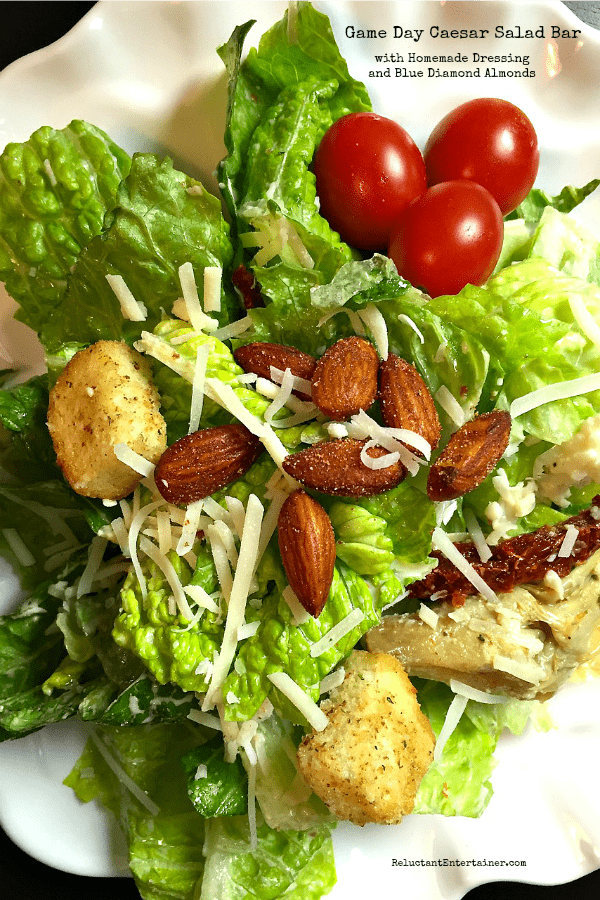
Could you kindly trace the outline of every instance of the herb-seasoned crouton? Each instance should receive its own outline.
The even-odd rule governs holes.
[[[395,824],[412,811],[420,781],[432,762],[435,739],[429,722],[418,705],[415,689],[398,661],[390,655],[355,651],[347,661],[345,680],[321,706],[330,721],[324,730],[305,736],[298,750],[299,768],[305,780],[338,818],[362,825],[368,822]]]
[[[156,463],[166,448],[166,426],[159,409],[160,403],[158,393],[151,380],[147,360],[122,341],[99,341],[76,354],[63,370],[50,394],[48,425],[59,464],[65,477],[76,492],[85,496],[116,500],[126,497],[141,480],[141,476],[117,458],[114,451],[115,444],[125,443],[133,450],[152,462]]]

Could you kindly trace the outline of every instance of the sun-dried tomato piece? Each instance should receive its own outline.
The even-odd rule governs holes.
[[[492,556],[486,563],[482,562],[474,545],[467,542],[456,543],[456,547],[488,585],[496,592],[510,592],[518,585],[542,580],[548,571],[553,570],[562,579],[576,566],[586,561],[600,546],[600,495],[596,495],[590,508],[556,525],[542,527],[534,532],[509,538],[492,548]],[[437,550],[430,555],[438,559],[438,566],[423,579],[408,586],[409,595],[422,600],[438,594],[440,600],[448,601],[457,606],[463,605],[465,597],[477,593],[476,588],[449,560]],[[560,557],[559,553],[569,526],[575,527],[578,531],[575,543],[569,555]]]
[[[265,306],[260,287],[253,274],[244,264],[240,264],[234,271],[232,275],[232,282],[234,286],[241,294],[245,309],[251,309]]]

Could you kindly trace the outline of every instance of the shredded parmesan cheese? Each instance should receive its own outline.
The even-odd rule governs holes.
[[[244,317],[218,329],[213,332],[213,337],[219,340],[224,341],[242,334],[252,326],[252,320],[249,315]]]
[[[196,355],[192,385],[192,393],[188,434],[192,434],[198,430],[202,413],[204,396],[204,386],[208,361],[210,354],[210,346],[208,343],[198,347]]]
[[[345,678],[345,667],[340,666],[322,679],[319,689],[321,695],[328,692],[341,685]]]
[[[474,513],[470,508],[463,509],[463,513],[468,532],[479,555],[480,559],[484,562],[488,561],[492,557],[492,552],[489,545],[486,541],[484,534]]]
[[[299,686],[287,673],[282,672],[269,673],[268,678],[281,693],[301,712],[315,731],[321,731],[325,729],[328,723],[328,719],[326,715],[319,707]]]
[[[385,319],[379,309],[371,302],[362,310],[358,314],[363,322],[372,334],[375,343],[380,356],[383,361],[387,360],[389,352],[389,341],[387,327]]]
[[[347,426],[347,430],[350,437],[361,439],[370,438],[386,450],[399,453],[399,459],[412,475],[416,475],[424,460],[417,456],[406,447],[404,442],[409,443],[416,449],[421,451],[428,460],[431,453],[431,446],[420,435],[408,430],[381,426],[362,409],[358,414],[352,416]]]
[[[442,757],[444,748],[448,740],[456,728],[465,709],[468,701],[467,697],[456,693],[449,707],[442,727],[434,748],[434,762],[438,762]]]
[[[398,451],[388,453],[379,457],[374,458],[369,455],[368,450],[377,446],[376,440],[368,440],[361,449],[360,456],[361,462],[368,468],[375,470],[379,470],[383,468],[387,468],[393,465],[399,461],[400,455]]]
[[[29,550],[23,541],[16,529],[12,528],[3,528],[2,532],[9,546],[20,565],[27,567],[35,564],[35,557]]]
[[[440,528],[436,527],[433,532],[432,538],[433,546],[445,555],[473,585],[480,594],[493,603],[499,603],[498,598],[496,594],[492,589],[481,577]]]
[[[398,320],[408,325],[417,335],[419,339],[421,344],[425,343],[425,339],[422,333],[414,321],[408,315],[402,314],[398,314]],[[437,359],[434,361],[439,362]]]
[[[219,654],[215,661],[211,682],[202,707],[206,711],[216,703],[218,694],[224,682],[234,657],[238,641],[238,632],[244,621],[246,603],[255,568],[263,513],[263,507],[256,494],[251,494],[248,500],[242,540],[240,546],[239,560],[232,586],[224,634]]]
[[[237,636],[239,641],[247,639],[255,635],[259,628],[260,624],[260,620],[256,620],[250,623],[244,623],[238,630]]]
[[[310,396],[312,392],[312,384],[309,380],[296,376],[292,375],[293,383],[293,390],[297,390]],[[276,383],[281,385],[286,371],[280,369],[271,365],[270,370],[271,380]]]
[[[146,477],[152,474],[155,468],[154,464],[133,450],[126,443],[116,443],[113,449],[116,457],[122,462],[142,476]]]
[[[418,611],[418,615],[424,623],[430,626],[434,631],[437,627],[439,622],[439,617],[437,613],[429,607],[422,603]]]
[[[204,295],[203,299],[205,312],[221,312],[221,291],[222,269],[218,266],[206,266],[203,273],[204,285]]]
[[[193,267],[191,262],[187,262],[179,267],[178,272],[184,300],[188,315],[194,331],[199,332],[210,332],[215,331],[218,327],[218,321],[206,315],[200,304]]]
[[[220,719],[213,714],[200,711],[202,710],[191,710],[188,714],[187,718],[196,723],[222,732],[222,725]]]
[[[489,704],[495,704],[506,703],[509,699],[507,696],[488,693],[477,689],[471,686],[451,678],[450,683],[451,690],[456,694],[478,702]]]
[[[600,389],[600,374],[595,374],[584,376],[574,379],[549,385],[522,396],[513,401],[510,408],[510,415],[514,419],[538,407],[559,399],[565,399],[589,393]]]
[[[184,587],[184,591],[194,603],[216,614],[219,614],[219,607],[215,600],[199,585],[191,585],[191,584]]]
[[[79,580],[77,588],[77,599],[90,592],[94,578],[101,564],[108,541],[106,539],[97,535],[91,540],[86,566]]]
[[[302,625],[309,621],[311,617],[309,612],[304,608],[292,588],[288,585],[283,591],[282,594],[283,598],[289,607],[292,613],[292,624],[296,626]]]
[[[117,275],[106,274],[106,279],[109,285],[118,299],[123,317],[132,321],[145,321],[147,318],[147,309],[143,303],[137,301],[121,276]]]
[[[558,557],[569,557],[573,551],[579,532],[575,526],[571,524],[567,527],[565,535],[558,552]]]
[[[176,548],[177,555],[183,556],[191,550],[196,540],[200,517],[203,506],[203,500],[201,499],[188,505],[186,512],[186,516],[179,541]]]
[[[460,428],[465,422],[465,412],[456,399],[445,385],[441,385],[436,393],[435,398],[439,404],[453,422]]]
[[[311,657],[316,658],[324,653],[361,623],[364,619],[364,612],[358,608],[355,608],[339,622],[335,625],[322,637],[317,641],[311,645],[310,652]]]
[[[512,675],[521,680],[529,683],[536,684],[544,674],[542,667],[534,662],[524,662],[516,660],[497,654],[492,661],[494,668]]]
[[[45,158],[43,162],[43,167],[47,175],[50,182],[53,187],[57,185],[57,180],[49,159]]]
[[[281,385],[277,390],[276,395],[267,410],[265,411],[264,418],[266,422],[271,422],[274,416],[287,402],[291,396],[294,384],[294,377],[288,367],[284,373]]]
[[[223,596],[228,604],[230,598],[233,581],[229,561],[224,543],[221,534],[214,525],[210,525],[207,530],[208,537],[217,575]]]

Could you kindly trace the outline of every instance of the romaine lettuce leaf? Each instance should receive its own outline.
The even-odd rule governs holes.
[[[6,282],[7,291],[21,305],[16,317],[37,331],[43,326],[51,309],[57,305],[65,293],[68,275],[82,250],[102,229],[105,214],[113,208],[118,187],[130,166],[130,158],[101,129],[79,120],[75,120],[61,131],[45,126],[34,133],[26,143],[8,143],[0,158],[0,279]],[[87,315],[82,313],[82,326]]]
[[[129,862],[136,885],[144,900],[284,900],[317,900],[335,884],[335,871],[329,825],[318,824],[305,831],[273,830],[259,818],[257,848],[252,847],[247,816],[234,816],[205,819],[197,813],[188,797],[186,774],[180,763],[180,756],[197,752],[206,741],[206,729],[180,724],[98,729],[95,740],[89,741],[77,764],[65,781],[83,802],[97,799],[115,815],[126,836],[129,848]],[[134,797],[105,761],[107,752],[158,808],[158,813],[151,812]]]
[[[70,490],[65,482],[58,479],[23,485],[18,483],[0,484],[0,554],[8,558],[20,575],[23,588],[29,591],[59,572],[68,560],[80,563],[80,548],[88,544],[93,535],[86,514],[88,508],[96,512],[95,506]],[[3,529],[14,529],[32,556],[31,564],[21,564],[10,547]]]
[[[56,458],[46,423],[48,400],[48,386],[46,376],[32,378],[26,383],[7,389],[0,390],[0,469],[22,482],[34,482],[59,477],[59,472],[56,463]]]
[[[56,353],[69,342],[89,343],[102,339],[134,341],[143,330],[151,330],[182,294],[177,269],[189,261],[194,269],[199,296],[203,296],[203,271],[206,266],[221,266],[224,270],[221,313],[215,315],[223,325],[239,315],[240,307],[227,275],[233,253],[229,238],[229,229],[222,216],[220,203],[195,180],[174,169],[172,160],[141,152],[134,156],[129,174],[119,188],[114,209],[107,217],[104,231],[93,240],[79,256],[69,279],[68,290],[41,330],[42,341],[51,353]],[[106,274],[121,275],[137,301],[143,303],[149,313],[145,322],[133,322],[123,317],[118,300],[106,279]]]
[[[270,827],[275,829],[304,830],[327,823],[333,823],[335,819],[321,800],[311,790],[298,772],[295,761],[297,749],[305,733],[303,728],[281,718],[275,712],[259,722],[255,744],[261,748],[260,758],[261,762],[256,769],[256,797],[265,820]]]
[[[185,774],[180,764],[181,756],[205,741],[204,729],[178,725],[144,725],[125,728],[98,728],[94,741],[88,741],[84,752],[64,783],[73,789],[81,801],[98,800],[114,814],[127,839],[131,872],[143,900],[191,900],[199,894],[205,864],[202,850],[205,836],[204,819],[197,813],[187,797]],[[106,762],[107,753],[160,810],[155,815],[131,793]]]
[[[300,831],[270,829],[265,823],[259,823],[257,831],[257,848],[252,848],[247,818],[242,817],[207,820],[205,850],[207,858],[200,900],[302,900],[317,900],[330,891],[336,880],[330,826],[323,825]]]
[[[323,677],[331,671],[340,660],[347,656],[363,634],[380,620],[379,600],[374,597],[370,585],[360,576],[340,561],[336,564],[328,599],[318,619],[311,617],[304,625],[292,624],[292,612],[281,594],[287,583],[281,562],[273,560],[274,581],[257,614],[260,620],[258,631],[239,646],[235,665],[224,683],[223,695],[232,699],[225,704],[225,718],[236,721],[244,721],[254,716],[266,698],[270,699],[276,709],[286,718],[295,723],[306,724],[296,707],[273,686],[268,677],[272,672],[285,671],[315,702],[320,698],[319,684]],[[364,620],[320,656],[311,657],[310,646],[321,638],[354,609],[360,609],[364,614]]]
[[[536,226],[546,209],[550,207],[561,213],[569,213],[575,208],[600,185],[600,179],[595,179],[580,188],[571,185],[564,187],[558,195],[552,197],[542,190],[537,188],[533,188],[518,207],[506,216],[507,220],[522,220],[529,226]]]
[[[221,816],[235,816],[247,814],[248,805],[248,779],[242,761],[238,755],[233,762],[225,762],[223,738],[219,734],[215,738],[188,752],[181,758],[181,763],[187,776],[187,793],[197,812],[206,819]],[[204,767],[204,771],[199,771],[199,767]]]
[[[236,221],[239,203],[244,194],[247,162],[255,130],[260,123],[268,121],[268,111],[278,100],[281,91],[295,88],[306,80],[337,83],[337,90],[329,100],[330,114],[333,120],[348,112],[371,109],[371,105],[363,84],[351,78],[345,61],[338,50],[328,18],[307,3],[302,2],[261,37],[258,49],[251,48],[244,63],[240,63],[244,40],[253,21],[235,29],[228,43],[218,50],[229,73],[229,101],[225,140],[228,154],[219,167],[219,179],[232,219]],[[292,157],[295,151],[294,135],[281,136],[286,142],[286,151]],[[257,170],[252,176],[260,181],[265,189],[270,182]]]
[[[64,647],[60,631],[51,627],[54,623],[61,601],[47,592],[49,583],[40,586],[20,607],[15,613],[0,617],[0,701],[24,692],[42,683],[54,670],[64,655]]]
[[[456,297],[440,297],[430,301],[428,307],[443,319],[458,325],[483,344],[493,360],[495,383],[490,385],[488,408],[509,408],[512,401],[534,390],[596,372],[600,369],[600,352],[595,344],[586,337],[576,319],[573,305],[579,298],[592,315],[600,305],[600,296],[595,286],[570,275],[553,270],[551,262],[532,257],[500,271],[482,287],[467,286]],[[549,402],[522,415],[513,424],[513,441],[528,434],[543,441],[561,443],[571,437],[585,419],[600,411],[600,392],[596,391],[576,397]],[[549,208],[548,216],[561,216]]]
[[[600,179],[594,179],[582,187],[567,186],[557,195],[552,197],[545,192],[536,188],[532,189],[522,203],[506,217],[502,250],[494,271],[495,273],[514,262],[527,258],[530,254],[535,233],[542,219],[548,219],[548,210],[553,210],[563,214],[571,212],[575,208],[600,185]],[[572,217],[564,217],[577,232],[579,226]],[[597,272],[598,266],[596,261],[592,268],[594,275],[590,280],[598,281]]]
[[[224,628],[221,614],[205,611],[198,623],[188,623],[179,612],[171,613],[169,602],[172,592],[161,570],[147,557],[142,564],[148,587],[147,596],[143,598],[140,585],[134,572],[128,575],[121,592],[121,609],[114,623],[113,637],[117,645],[135,654],[145,665],[160,684],[172,683],[178,685],[185,691],[205,691],[207,687],[206,673],[198,674],[198,666],[204,661],[211,663],[221,644]],[[198,561],[194,572],[183,558],[172,552],[168,555],[183,585],[199,584],[210,594],[217,589],[218,582],[211,554],[205,544],[196,549]]]
[[[479,817],[484,811],[492,795],[491,775],[496,763],[493,755],[500,735],[505,728],[516,734],[521,734],[529,720],[542,730],[548,730],[549,720],[538,701],[510,701],[498,704],[485,704],[469,700],[457,726],[445,745],[441,759],[433,764],[424,777],[417,791],[414,813],[433,813],[451,816]],[[449,687],[441,683],[414,678],[414,682],[418,689],[418,699],[422,709],[429,719],[435,734],[439,735],[449,706],[455,696]]]

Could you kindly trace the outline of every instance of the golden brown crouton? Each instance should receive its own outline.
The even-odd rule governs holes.
[[[433,761],[434,737],[430,724],[418,705],[415,689],[397,659],[389,655],[355,651],[347,661],[345,680],[321,706],[330,721],[324,730],[305,736],[298,750],[299,769],[305,780],[338,818],[362,825],[368,822],[395,824],[412,811],[418,787],[423,776]]]
[[[116,500],[126,497],[141,480],[141,476],[117,458],[114,451],[115,444],[125,443],[133,450],[155,464],[166,448],[166,426],[159,409],[160,401],[158,393],[151,380],[148,363],[140,354],[122,341],[99,341],[76,354],[63,370],[50,394],[48,425],[59,464],[65,477],[76,492],[85,496]]]

